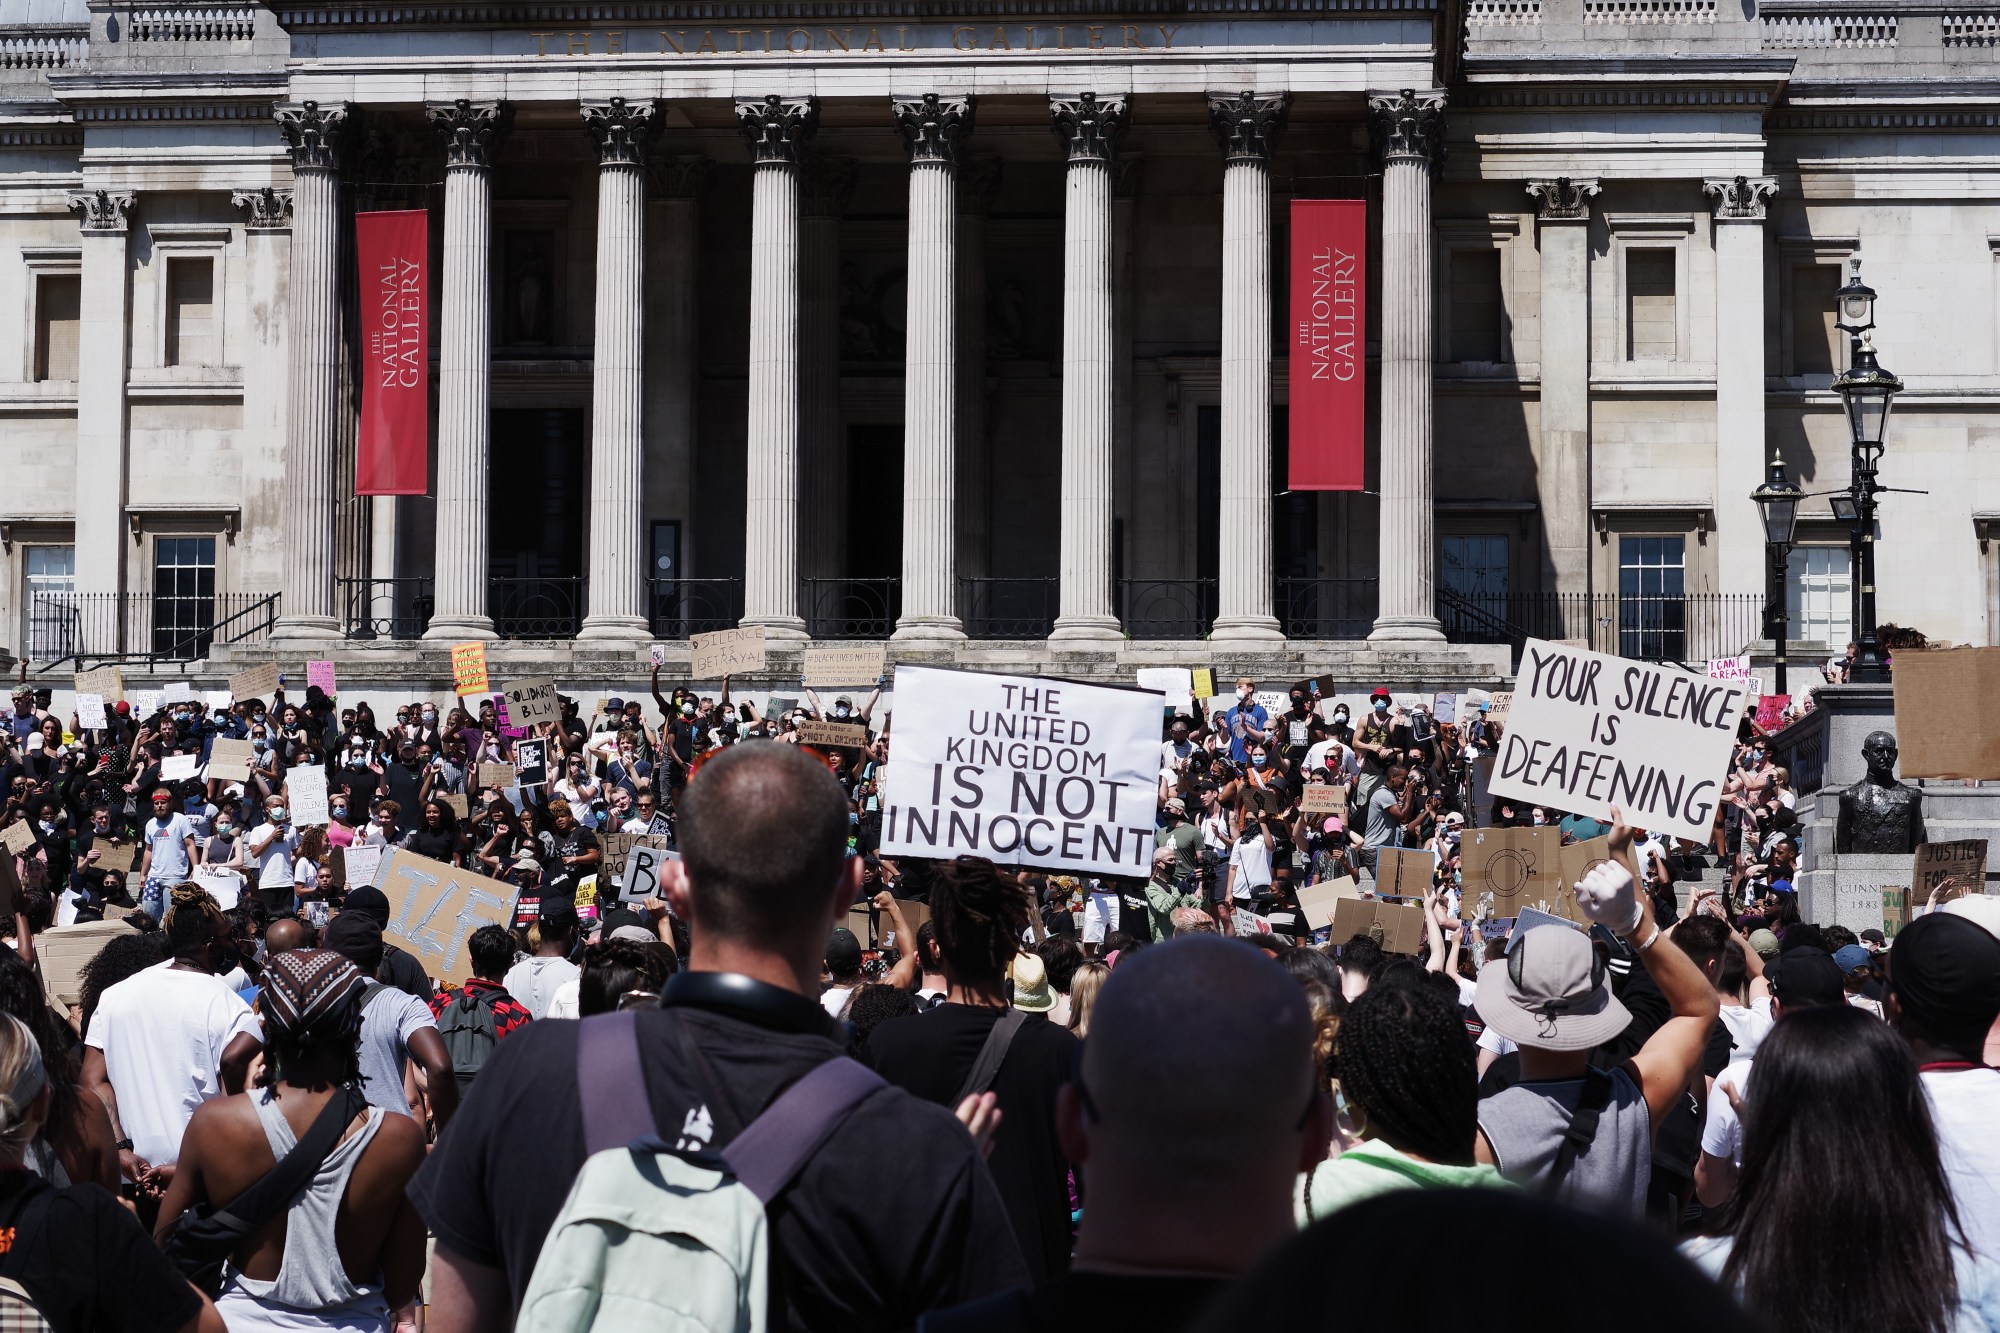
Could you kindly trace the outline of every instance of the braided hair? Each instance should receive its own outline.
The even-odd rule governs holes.
[[[969,982],[993,982],[1003,977],[1031,923],[1031,902],[1020,884],[983,857],[961,856],[935,866],[931,891],[931,910],[940,952],[958,979]]]
[[[1477,1080],[1475,1055],[1460,1015],[1438,990],[1418,985],[1373,986],[1349,1006],[1335,1037],[1334,1059],[1344,1095],[1366,1113],[1368,1130],[1398,1150],[1445,1165],[1472,1165],[1477,1127]]]

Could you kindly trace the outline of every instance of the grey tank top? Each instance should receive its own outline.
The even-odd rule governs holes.
[[[379,1129],[385,1112],[371,1105],[364,1126],[334,1148],[306,1188],[289,1206],[283,1260],[278,1278],[268,1281],[249,1278],[230,1266],[225,1287],[263,1303],[311,1313],[382,1302],[382,1285],[379,1273],[369,1285],[357,1286],[350,1280],[337,1249],[335,1228],[338,1206],[345,1193],[355,1165]],[[270,1091],[253,1093],[253,1102],[272,1153],[280,1159],[296,1145],[295,1135]]]
[[[1579,1153],[1555,1199],[1572,1207],[1639,1218],[1643,1215],[1651,1169],[1651,1116],[1640,1088],[1622,1067],[1611,1071],[1612,1091],[1591,1144]],[[1540,1187],[1549,1174],[1586,1082],[1582,1079],[1518,1083],[1480,1102],[1478,1120],[1504,1177],[1531,1188]]]

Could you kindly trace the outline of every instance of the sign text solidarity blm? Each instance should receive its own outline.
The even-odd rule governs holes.
[[[1616,803],[1630,825],[1707,842],[1748,691],[1746,682],[1723,680],[1532,639],[1525,646],[1508,724],[1490,787],[1493,794],[1603,818]]]
[[[1002,864],[1125,876],[1147,875],[1153,839],[1162,696],[1154,692],[1096,686],[1067,681],[907,667],[896,674],[895,742],[886,778],[882,853],[940,858],[964,854],[984,856]]]

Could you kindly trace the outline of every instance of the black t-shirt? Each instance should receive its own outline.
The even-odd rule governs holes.
[[[0,1273],[21,1283],[39,1312],[58,1333],[144,1333],[182,1328],[199,1313],[200,1299],[136,1219],[114,1196],[93,1183],[56,1190],[23,1169],[0,1169],[0,1225],[10,1228],[11,1246],[0,1259]],[[37,1218],[29,1214],[36,1192],[54,1191]]]
[[[405,838],[408,849],[424,857],[449,863],[457,851],[459,840],[456,829],[441,829],[434,832],[424,827],[418,827]]]
[[[1222,1278],[1189,1276],[1131,1276],[1070,1271],[1035,1292],[1017,1291],[925,1316],[918,1333],[1065,1333],[1108,1333],[1112,1330],[1143,1330],[1147,1333],[1174,1333],[1194,1325],[1210,1300],[1229,1285]]]
[[[385,945],[383,961],[378,969],[378,979],[389,985],[428,1002],[435,995],[435,987],[417,959],[397,946]]]
[[[1057,1090],[1073,1076],[1078,1042],[1072,1034],[1040,1015],[1031,1015],[1015,1036],[992,1087],[1003,1115],[989,1163],[1037,1287],[1045,1286],[1067,1269],[1070,1244],[1068,1165],[1055,1134],[1054,1111]],[[868,1044],[871,1063],[884,1078],[928,1101],[951,1107],[1002,1010],[947,1003],[925,1013],[888,1020],[871,1031]]]
[[[404,823],[415,823],[421,816],[420,796],[422,776],[421,768],[414,770],[404,766],[399,758],[387,758],[383,764],[382,785],[388,797],[396,801],[402,811]]]
[[[921,1312],[1027,1284],[1028,1278],[995,1185],[965,1131],[949,1114],[892,1088],[865,1099],[767,1210],[773,1241],[773,1328],[858,1332],[910,1328]],[[584,1161],[576,1071],[578,1025],[573,1021],[544,1020],[526,1025],[496,1047],[445,1134],[409,1187],[409,1196],[443,1246],[473,1262],[503,1269],[517,1307],[547,1234]],[[713,976],[691,973],[669,982],[668,1007],[637,1014],[644,1075],[657,1126],[669,1142],[710,1131],[709,1148],[721,1148],[799,1076],[844,1051],[845,1033],[813,1000],[739,978],[732,980],[760,996],[761,1012],[676,1002]],[[684,1023],[706,1059],[704,1071],[689,1070],[672,1028]]]

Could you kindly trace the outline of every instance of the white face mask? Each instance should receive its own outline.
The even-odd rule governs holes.
[[[270,808],[269,813],[270,820],[274,824],[284,824],[288,818],[288,809],[281,804]]]

